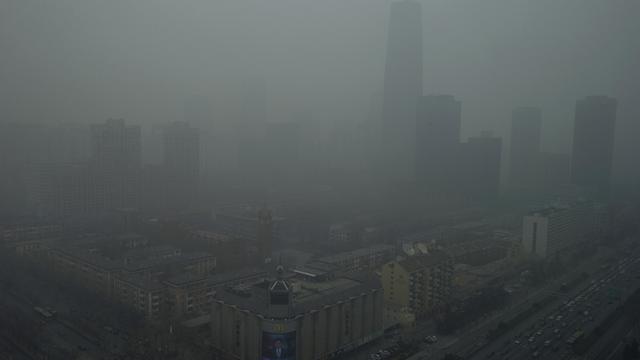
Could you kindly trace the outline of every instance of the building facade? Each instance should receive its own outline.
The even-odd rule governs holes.
[[[544,258],[562,254],[579,244],[603,235],[607,220],[607,210],[603,205],[591,202],[582,201],[560,206],[555,206],[532,212],[523,218],[522,235],[523,253]]]
[[[454,176],[455,162],[453,157],[460,144],[461,112],[461,102],[450,95],[432,95],[420,97],[418,103],[416,130],[416,179],[422,184],[435,191],[448,190]]]
[[[383,266],[381,278],[384,290],[385,306],[395,310],[401,309],[413,314],[417,318],[425,317],[436,312],[445,305],[451,296],[454,260],[447,254],[441,251],[436,250],[426,254],[410,256],[402,260],[389,262]]]
[[[616,121],[617,103],[615,99],[603,96],[591,96],[576,102],[571,173],[572,183],[598,192],[607,191],[610,184]]]
[[[321,281],[305,279],[300,275],[284,279],[281,273],[277,278],[253,284],[233,287],[217,293],[211,317],[213,345],[223,359],[299,359],[303,360],[325,359],[365,344],[382,335],[383,330],[382,307],[382,291],[379,281],[369,278],[357,279],[343,278]]]
[[[418,98],[423,94],[422,13],[420,4],[412,1],[392,2],[390,11],[384,83],[382,118],[379,143],[380,147],[380,173],[387,182],[405,182],[414,178],[414,168],[416,109]]]

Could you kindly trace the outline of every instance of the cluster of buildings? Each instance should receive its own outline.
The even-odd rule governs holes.
[[[555,205],[531,212],[523,218],[522,233],[522,243],[524,252],[540,258],[550,258],[566,253],[571,250],[575,250],[577,245],[586,243],[591,240],[602,241],[609,230],[610,223],[609,211],[605,205],[588,201],[577,201],[571,203]]]
[[[379,140],[385,144],[379,144],[380,176],[390,183],[409,183],[413,181],[436,193],[448,193],[474,199],[494,198],[500,190],[503,146],[502,139],[487,134],[462,141],[460,136],[462,107],[461,102],[451,95],[423,95],[423,78],[422,25],[420,3],[404,1],[391,4],[391,10],[384,82],[384,96]],[[542,114],[540,109],[532,107],[516,108],[512,114],[509,160],[508,182],[510,187],[518,191],[547,189],[566,184],[575,185],[601,195],[606,194],[610,182],[617,106],[616,100],[605,96],[590,96],[576,102],[572,155],[554,154],[541,151]]]
[[[5,123],[0,130],[3,156],[0,161],[8,176],[0,185],[0,192],[7,201],[2,204],[2,212],[60,218],[65,217],[94,217],[116,209],[127,208],[180,211],[190,208],[197,194],[199,179],[199,132],[185,123],[174,123],[164,128],[163,163],[156,166],[143,166],[141,127],[126,124],[123,119],[109,119],[105,123],[88,126],[75,124],[33,124]]]
[[[72,246],[54,246],[44,251],[45,263],[55,274],[115,301],[119,302],[140,313],[150,320],[157,320],[162,314],[175,318],[182,318],[186,315],[207,312],[213,296],[211,285],[205,281],[213,272],[216,266],[216,258],[211,254],[200,252],[185,252],[169,247],[151,247],[142,252],[135,258],[124,257],[117,259],[107,258],[95,250]]]

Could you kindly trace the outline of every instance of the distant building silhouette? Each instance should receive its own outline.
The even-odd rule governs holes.
[[[413,157],[415,149],[414,138],[417,99],[422,95],[423,88],[422,81],[423,74],[421,5],[417,2],[407,1],[392,3],[390,13],[384,81],[383,111],[381,130],[381,148],[380,165],[381,175],[389,182],[404,182],[413,179],[414,161]]]
[[[575,112],[574,134],[571,173],[571,179],[573,184],[599,192],[605,192],[609,189],[611,175],[617,105],[617,100],[604,96],[590,96],[577,102]]]
[[[190,126],[185,122],[174,122],[164,129],[164,164],[166,180],[166,190],[165,199],[168,210],[181,212],[191,209],[198,194],[200,169],[200,152],[199,135],[198,130]]]
[[[139,206],[139,200],[141,160],[141,131],[139,126],[127,126],[123,119],[109,119],[103,124],[91,125],[91,153],[90,166],[91,170],[90,203],[89,208],[99,212],[112,210],[118,208],[135,208]]]
[[[433,95],[421,97],[418,102],[416,132],[416,178],[419,183],[434,191],[443,191],[451,186],[456,164],[454,156],[460,144],[461,110],[461,103],[450,95]]]
[[[532,107],[521,107],[514,110],[512,114],[510,146],[510,160],[509,183],[512,187],[530,189],[538,185],[540,179],[542,174],[540,150],[541,138],[541,113],[540,109]]]

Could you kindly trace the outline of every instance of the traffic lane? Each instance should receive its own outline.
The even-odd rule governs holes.
[[[599,292],[594,290],[593,281],[592,285],[587,289],[586,293],[576,296],[571,300],[576,301],[575,307],[581,306],[581,309],[574,311],[567,321],[571,323],[566,327],[576,331],[581,328],[589,326],[588,316],[607,316],[609,311],[614,309],[609,309],[603,313],[602,308],[594,309],[592,306],[590,315],[584,315],[582,308],[587,301],[594,301],[593,296]],[[530,356],[538,350],[538,356],[546,359],[551,358],[566,358],[568,351],[561,348],[557,343],[560,339],[547,337],[544,341],[549,341],[548,345],[544,347],[544,342],[536,340],[534,342],[535,350],[531,349],[531,345],[520,344],[526,349],[515,354],[511,354],[511,349],[502,352],[514,356],[514,358],[518,358]],[[622,278],[618,272],[619,268],[615,268],[603,277],[606,283],[621,285]],[[564,331],[563,336],[572,334],[573,333]],[[554,352],[554,347],[558,348]]]
[[[497,344],[489,348],[489,350],[483,353],[485,358],[495,356],[500,350],[500,353],[506,355],[511,353],[513,349],[505,343],[503,351]],[[593,292],[593,282],[586,287],[580,289],[580,292],[572,298],[574,300],[579,297],[584,296]],[[617,276],[616,272],[619,270],[615,267],[605,273],[600,277],[596,280],[610,279]],[[531,346],[521,343],[522,347],[526,349],[526,350],[518,352],[517,356],[525,357],[530,356],[529,354],[536,351],[530,351]],[[545,318],[538,316],[536,319],[539,321]],[[627,257],[626,259],[627,261],[632,257]],[[580,317],[575,317],[576,321]],[[532,343],[536,343],[535,338]],[[546,352],[543,347],[542,352]],[[533,346],[538,346],[537,344]]]

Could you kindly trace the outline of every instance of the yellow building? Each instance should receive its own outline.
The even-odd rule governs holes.
[[[426,316],[441,308],[448,300],[451,294],[453,269],[453,258],[441,251],[433,251],[428,254],[411,256],[399,261],[393,261],[383,265],[381,276],[384,293],[385,307],[396,312],[400,309],[413,314],[417,318]]]

